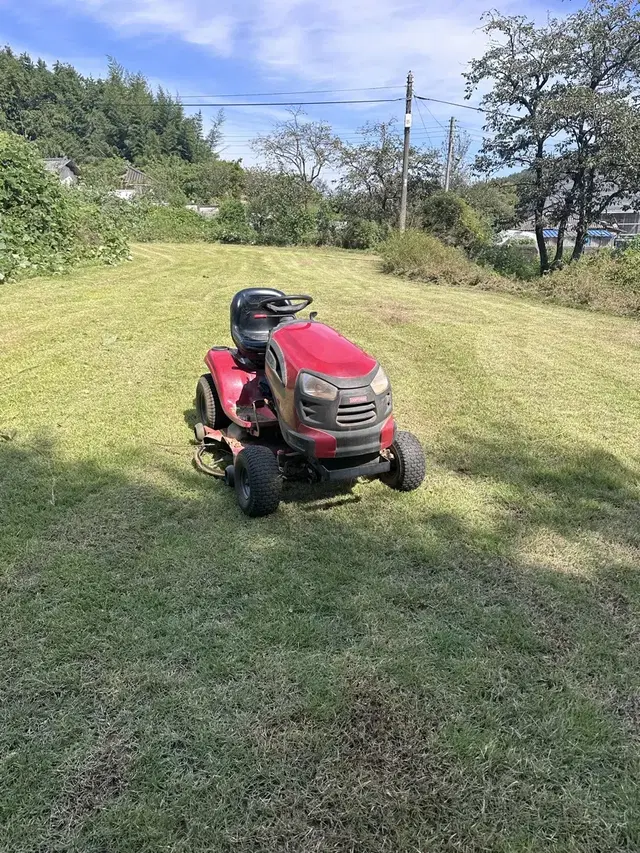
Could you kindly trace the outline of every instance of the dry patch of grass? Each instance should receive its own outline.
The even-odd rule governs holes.
[[[113,729],[109,729],[101,733],[89,753],[77,758],[62,780],[60,793],[53,805],[50,819],[51,831],[54,836],[71,837],[76,833],[80,824],[109,805],[125,791],[127,786],[127,774],[135,748],[134,741]]]

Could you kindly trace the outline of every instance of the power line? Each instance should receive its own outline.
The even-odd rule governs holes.
[[[461,104],[457,103],[430,97],[415,95],[419,100],[433,102],[451,106],[454,106],[474,111],[481,112],[488,112],[480,107],[475,107],[471,105],[467,104]]]
[[[500,114],[514,118],[522,118],[520,116],[498,110],[490,110],[480,107],[473,106],[468,104],[462,104],[430,97],[415,95],[419,100],[433,102],[465,109],[486,114]]]
[[[177,98],[215,98],[238,97],[269,97],[295,95],[338,93],[368,91],[375,91],[397,89],[405,88],[400,85],[394,85],[392,86],[380,86],[339,89],[309,90],[278,92],[264,92],[216,94],[181,95],[177,93]]]
[[[446,130],[444,126],[439,120],[433,113],[428,106],[428,105],[425,101],[425,107],[430,115],[440,128],[444,131]]]
[[[433,147],[431,136],[426,126],[419,103],[416,99],[416,105],[420,119],[429,140],[429,142]]]
[[[271,132],[267,129],[262,132],[256,131],[255,135],[243,134],[227,134],[222,131],[222,136],[227,140],[242,142],[249,142],[267,135]],[[444,135],[446,131],[441,132],[440,128],[429,128],[425,126],[424,131],[418,130],[411,135],[417,137],[423,137],[440,136]],[[341,139],[349,139],[356,140],[366,138],[363,133],[354,132],[342,133],[336,132],[335,135]]]
[[[388,103],[402,101],[402,97],[396,98],[362,99],[307,101],[291,101],[269,102],[265,101],[255,102],[201,102],[185,104],[177,101],[171,102],[171,106],[190,107],[217,107],[221,108],[238,107],[282,106],[280,107],[315,105],[358,104],[381,103]],[[154,107],[159,106],[164,107],[169,104],[156,102],[108,101],[109,105]]]

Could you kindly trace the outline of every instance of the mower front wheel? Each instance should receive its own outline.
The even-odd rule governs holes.
[[[426,463],[423,449],[418,439],[413,433],[406,431],[398,431],[395,439],[390,448],[390,455],[391,467],[389,472],[380,478],[385,484],[399,491],[411,491],[417,489],[423,482],[426,471]]]
[[[226,426],[230,423],[229,419],[224,412],[222,408],[214,381],[210,374],[203,374],[198,381],[196,389],[196,395],[195,399],[196,407],[196,412],[199,422],[213,429],[220,429]]]
[[[282,491],[282,480],[276,458],[269,448],[259,445],[249,445],[242,450],[235,459],[234,484],[237,500],[240,507],[245,514],[252,517],[265,516],[274,512],[278,507]]]

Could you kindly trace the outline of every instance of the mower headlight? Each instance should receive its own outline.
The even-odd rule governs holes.
[[[322,379],[311,374],[303,373],[300,378],[300,387],[303,393],[312,397],[331,401],[336,399],[338,392],[336,387]]]
[[[389,380],[382,368],[380,366],[371,384],[371,388],[376,395],[383,394],[389,387]]]

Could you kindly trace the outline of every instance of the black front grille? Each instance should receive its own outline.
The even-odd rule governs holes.
[[[365,424],[376,420],[376,405],[374,400],[362,403],[341,403],[338,408],[337,423],[343,426],[349,426]]]

